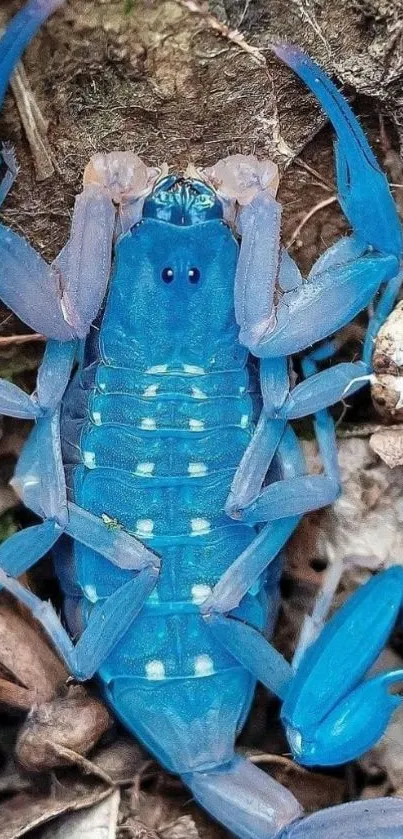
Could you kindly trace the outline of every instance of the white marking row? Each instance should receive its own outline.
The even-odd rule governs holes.
[[[214,663],[211,657],[206,654],[200,654],[194,658],[194,674],[197,676],[206,676],[214,674]],[[156,681],[165,679],[166,675],[165,666],[162,660],[154,659],[147,662],[145,666],[145,671],[147,679]]]

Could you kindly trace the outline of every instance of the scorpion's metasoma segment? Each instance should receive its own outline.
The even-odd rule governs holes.
[[[131,152],[95,155],[85,172],[84,189],[75,204],[71,238],[51,267],[25,241],[5,226],[0,229],[0,296],[25,322],[49,338],[35,393],[31,397],[6,381],[0,383],[0,410],[5,414],[34,420],[34,427],[17,466],[14,484],[24,501],[44,521],[12,536],[0,549],[0,584],[31,608],[73,674],[82,681],[97,673],[107,699],[123,722],[169,770],[178,773],[206,809],[241,839],[333,839],[340,836],[402,837],[403,802],[395,798],[336,807],[304,819],[294,795],[234,751],[234,741],[248,713],[257,679],[284,700],[282,716],[294,758],[306,765],[341,763],[360,755],[379,738],[400,699],[389,688],[403,678],[401,671],[365,678],[400,612],[403,570],[395,567],[372,579],[323,627],[330,599],[326,588],[305,628],[293,667],[267,641],[276,617],[281,549],[305,512],[331,503],[339,491],[337,452],[328,406],[362,386],[370,378],[372,339],[392,306],[400,284],[401,233],[397,215],[386,181],[353,114],[333,84],[305,55],[293,48],[277,46],[276,51],[315,92],[337,133],[337,178],[340,200],[354,233],[327,250],[314,265],[306,283],[280,242],[281,208],[276,201],[277,169],[272,163],[235,155],[208,169],[177,175],[148,167]],[[333,355],[332,340],[311,348],[343,326],[379,295],[361,360],[317,372],[316,362]],[[0,44],[2,91],[19,56],[40,23],[61,1],[32,0],[11,23]],[[57,571],[65,597],[66,632],[53,609],[16,580],[53,546]],[[324,468],[323,475],[308,476],[300,445],[288,421],[312,414]],[[3,149],[3,197],[15,176],[15,162],[9,149]],[[291,388],[289,355],[302,352],[303,381]]]

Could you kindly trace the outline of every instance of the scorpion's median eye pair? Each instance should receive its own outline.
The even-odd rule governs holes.
[[[174,280],[174,272],[171,268],[167,267],[162,270],[161,275],[163,281],[168,284]],[[188,272],[188,279],[190,283],[194,284],[198,283],[200,277],[200,273],[199,269],[195,268],[191,268]]]
[[[194,284],[198,283],[198,282],[200,278],[200,273],[199,269],[195,268],[191,268],[188,272],[188,278],[191,283]]]
[[[168,284],[172,282],[174,278],[174,273],[172,269],[168,267],[167,267],[162,270],[161,276],[163,281]]]

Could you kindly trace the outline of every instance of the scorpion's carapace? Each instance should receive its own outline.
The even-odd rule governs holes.
[[[280,242],[281,208],[276,200],[277,166],[250,156],[234,155],[209,168],[177,174],[146,166],[132,151],[95,155],[85,170],[83,192],[76,200],[70,240],[51,267],[24,240],[8,228],[0,227],[0,296],[22,319],[49,339],[32,397],[7,381],[0,382],[0,410],[5,414],[34,420],[34,427],[19,460],[13,482],[24,501],[44,521],[10,537],[0,548],[0,583],[33,611],[75,677],[83,680],[97,674],[107,700],[121,720],[170,770],[179,774],[205,808],[241,839],[330,839],[363,836],[401,837],[403,802],[387,799],[332,808],[304,819],[294,795],[234,751],[235,740],[249,709],[257,679],[284,700],[282,716],[293,754],[301,763],[330,765],[355,758],[379,738],[399,700],[388,688],[402,678],[400,670],[364,681],[400,611],[403,571],[392,568],[361,589],[323,628],[332,595],[326,586],[303,630],[293,667],[268,642],[276,617],[282,549],[304,513],[331,503],[339,492],[337,449],[328,406],[363,386],[371,374],[371,345],[377,329],[392,307],[400,285],[401,234],[396,210],[386,181],[352,112],[324,73],[296,48],[280,47],[276,51],[315,91],[337,132],[337,179],[341,202],[354,233],[331,247],[314,264],[307,283]],[[16,17],[0,42],[1,96],[15,62],[40,24],[61,1],[32,0]],[[379,296],[361,360],[318,370],[317,362],[331,357],[335,346],[331,340],[313,349]],[[67,633],[50,604],[45,604],[16,580],[51,548],[64,596]],[[323,465],[322,475],[308,475],[301,447],[289,421],[312,414]],[[17,172],[12,152],[3,149],[5,176],[0,192],[4,199]],[[292,387],[289,356],[302,351],[303,380]]]

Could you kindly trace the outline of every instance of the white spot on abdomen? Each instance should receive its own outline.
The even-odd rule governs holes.
[[[192,534],[196,534],[198,535],[210,532],[210,523],[208,519],[202,518],[192,518],[190,524],[191,522],[191,528]]]
[[[99,426],[102,424],[101,419],[101,413],[98,411],[93,411],[92,414],[92,418],[95,425]]]
[[[154,462],[141,462],[137,464],[135,474],[141,476],[152,476],[155,466]]]
[[[83,453],[83,458],[85,466],[89,469],[92,469],[96,467],[95,456],[95,452],[85,451]]]
[[[168,365],[166,364],[163,364],[159,365],[155,365],[149,368],[144,371],[148,374],[155,374],[166,373],[168,370]]]
[[[188,472],[192,477],[203,476],[207,474],[207,467],[205,463],[201,462],[190,462],[188,466]]]
[[[140,428],[144,430],[155,430],[157,426],[155,418],[147,417],[141,420],[140,424]]]
[[[92,603],[96,603],[98,599],[97,591],[96,590],[95,586],[91,585],[88,585],[84,587],[84,593],[87,599]]]
[[[192,387],[191,392],[193,397],[199,399],[206,399],[208,398],[205,392],[200,389],[201,388],[196,387]]]
[[[154,384],[146,387],[143,392],[143,396],[146,397],[154,397],[157,395],[158,387],[160,387],[156,384]]]
[[[201,375],[205,373],[205,372],[204,368],[194,365],[187,364],[183,364],[183,369],[186,373],[194,375]]]
[[[138,519],[136,523],[136,535],[141,536],[148,536],[152,534],[154,527],[154,523],[152,519]]]
[[[204,422],[200,420],[196,419],[189,419],[189,427],[191,431],[200,431],[204,430]]]
[[[206,676],[210,675],[214,673],[214,665],[213,661],[209,655],[205,654],[201,654],[194,658],[194,672],[196,676]]]
[[[147,662],[145,666],[145,670],[147,678],[151,680],[159,680],[165,678],[165,668],[164,663],[160,660],[152,660]]]
[[[212,591],[211,587],[206,584],[200,583],[192,586],[191,590],[192,602],[195,604],[199,605],[203,603],[211,593]]]

